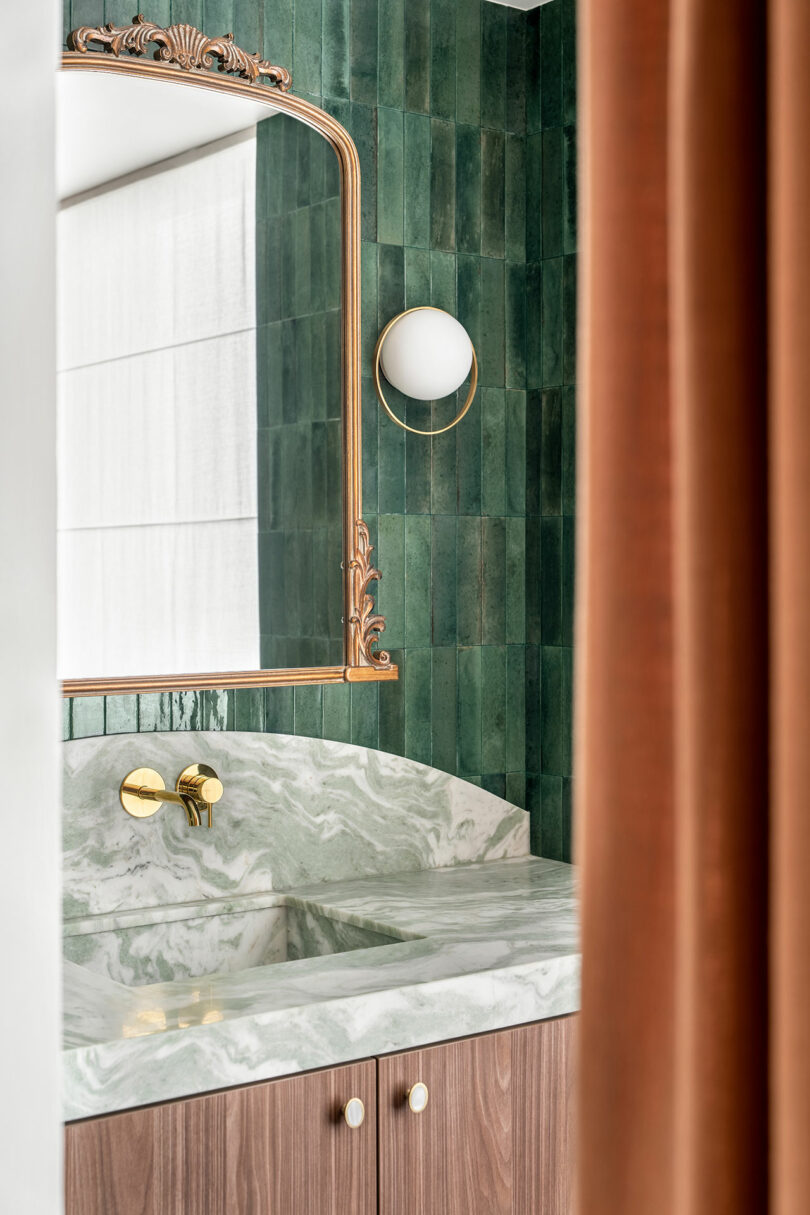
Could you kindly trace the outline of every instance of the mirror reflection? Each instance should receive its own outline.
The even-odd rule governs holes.
[[[61,678],[101,678],[338,664],[342,661],[341,386],[340,311],[341,233],[339,171],[334,151],[320,133],[262,103],[177,84],[85,72],[60,74],[58,95],[59,485],[59,665]]]

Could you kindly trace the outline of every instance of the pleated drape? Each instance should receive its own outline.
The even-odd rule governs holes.
[[[810,91],[810,2],[798,0],[582,0],[579,17],[583,144],[581,319],[576,772],[579,859],[583,867],[583,977],[580,1058],[578,1208],[581,1215],[739,1215],[771,1209],[781,1215],[810,1211],[810,815],[810,536]]]

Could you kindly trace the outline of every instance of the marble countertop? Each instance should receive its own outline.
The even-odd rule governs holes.
[[[573,1012],[579,1007],[580,964],[573,868],[562,863],[525,856],[367,876],[339,881],[205,899],[195,905],[198,916],[285,906],[323,913],[352,925],[404,939],[372,948],[253,967],[207,977],[129,987],[68,960],[65,964],[63,1117],[70,1120],[274,1077]],[[189,916],[189,905],[80,916],[66,922],[66,934],[113,930]]]

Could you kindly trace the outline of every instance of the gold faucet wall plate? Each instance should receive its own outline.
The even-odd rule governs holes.
[[[141,800],[138,794],[138,790],[144,787],[155,790],[165,789],[165,782],[158,772],[152,769],[144,767],[133,770],[123,780],[120,789],[120,799],[124,809],[132,816],[138,818],[145,818],[154,815],[160,808],[163,802],[158,800]]]

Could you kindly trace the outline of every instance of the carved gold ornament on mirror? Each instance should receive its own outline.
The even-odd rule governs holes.
[[[253,100],[264,100],[276,110],[291,114],[325,136],[337,154],[341,176],[342,280],[341,288],[343,489],[343,597],[344,665],[116,678],[64,680],[64,696],[395,680],[399,675],[387,652],[377,648],[386,621],[374,611],[374,599],[369,590],[381,575],[371,562],[372,547],[367,526],[362,517],[361,488],[360,297],[360,175],[357,151],[349,133],[328,113],[292,94],[290,72],[234,45],[232,34],[210,38],[189,24],[176,24],[164,28],[149,22],[139,13],[128,26],[79,27],[68,36],[69,51],[62,54],[62,70],[110,72],[221,91]],[[308,604],[300,604],[300,611],[306,613]]]

